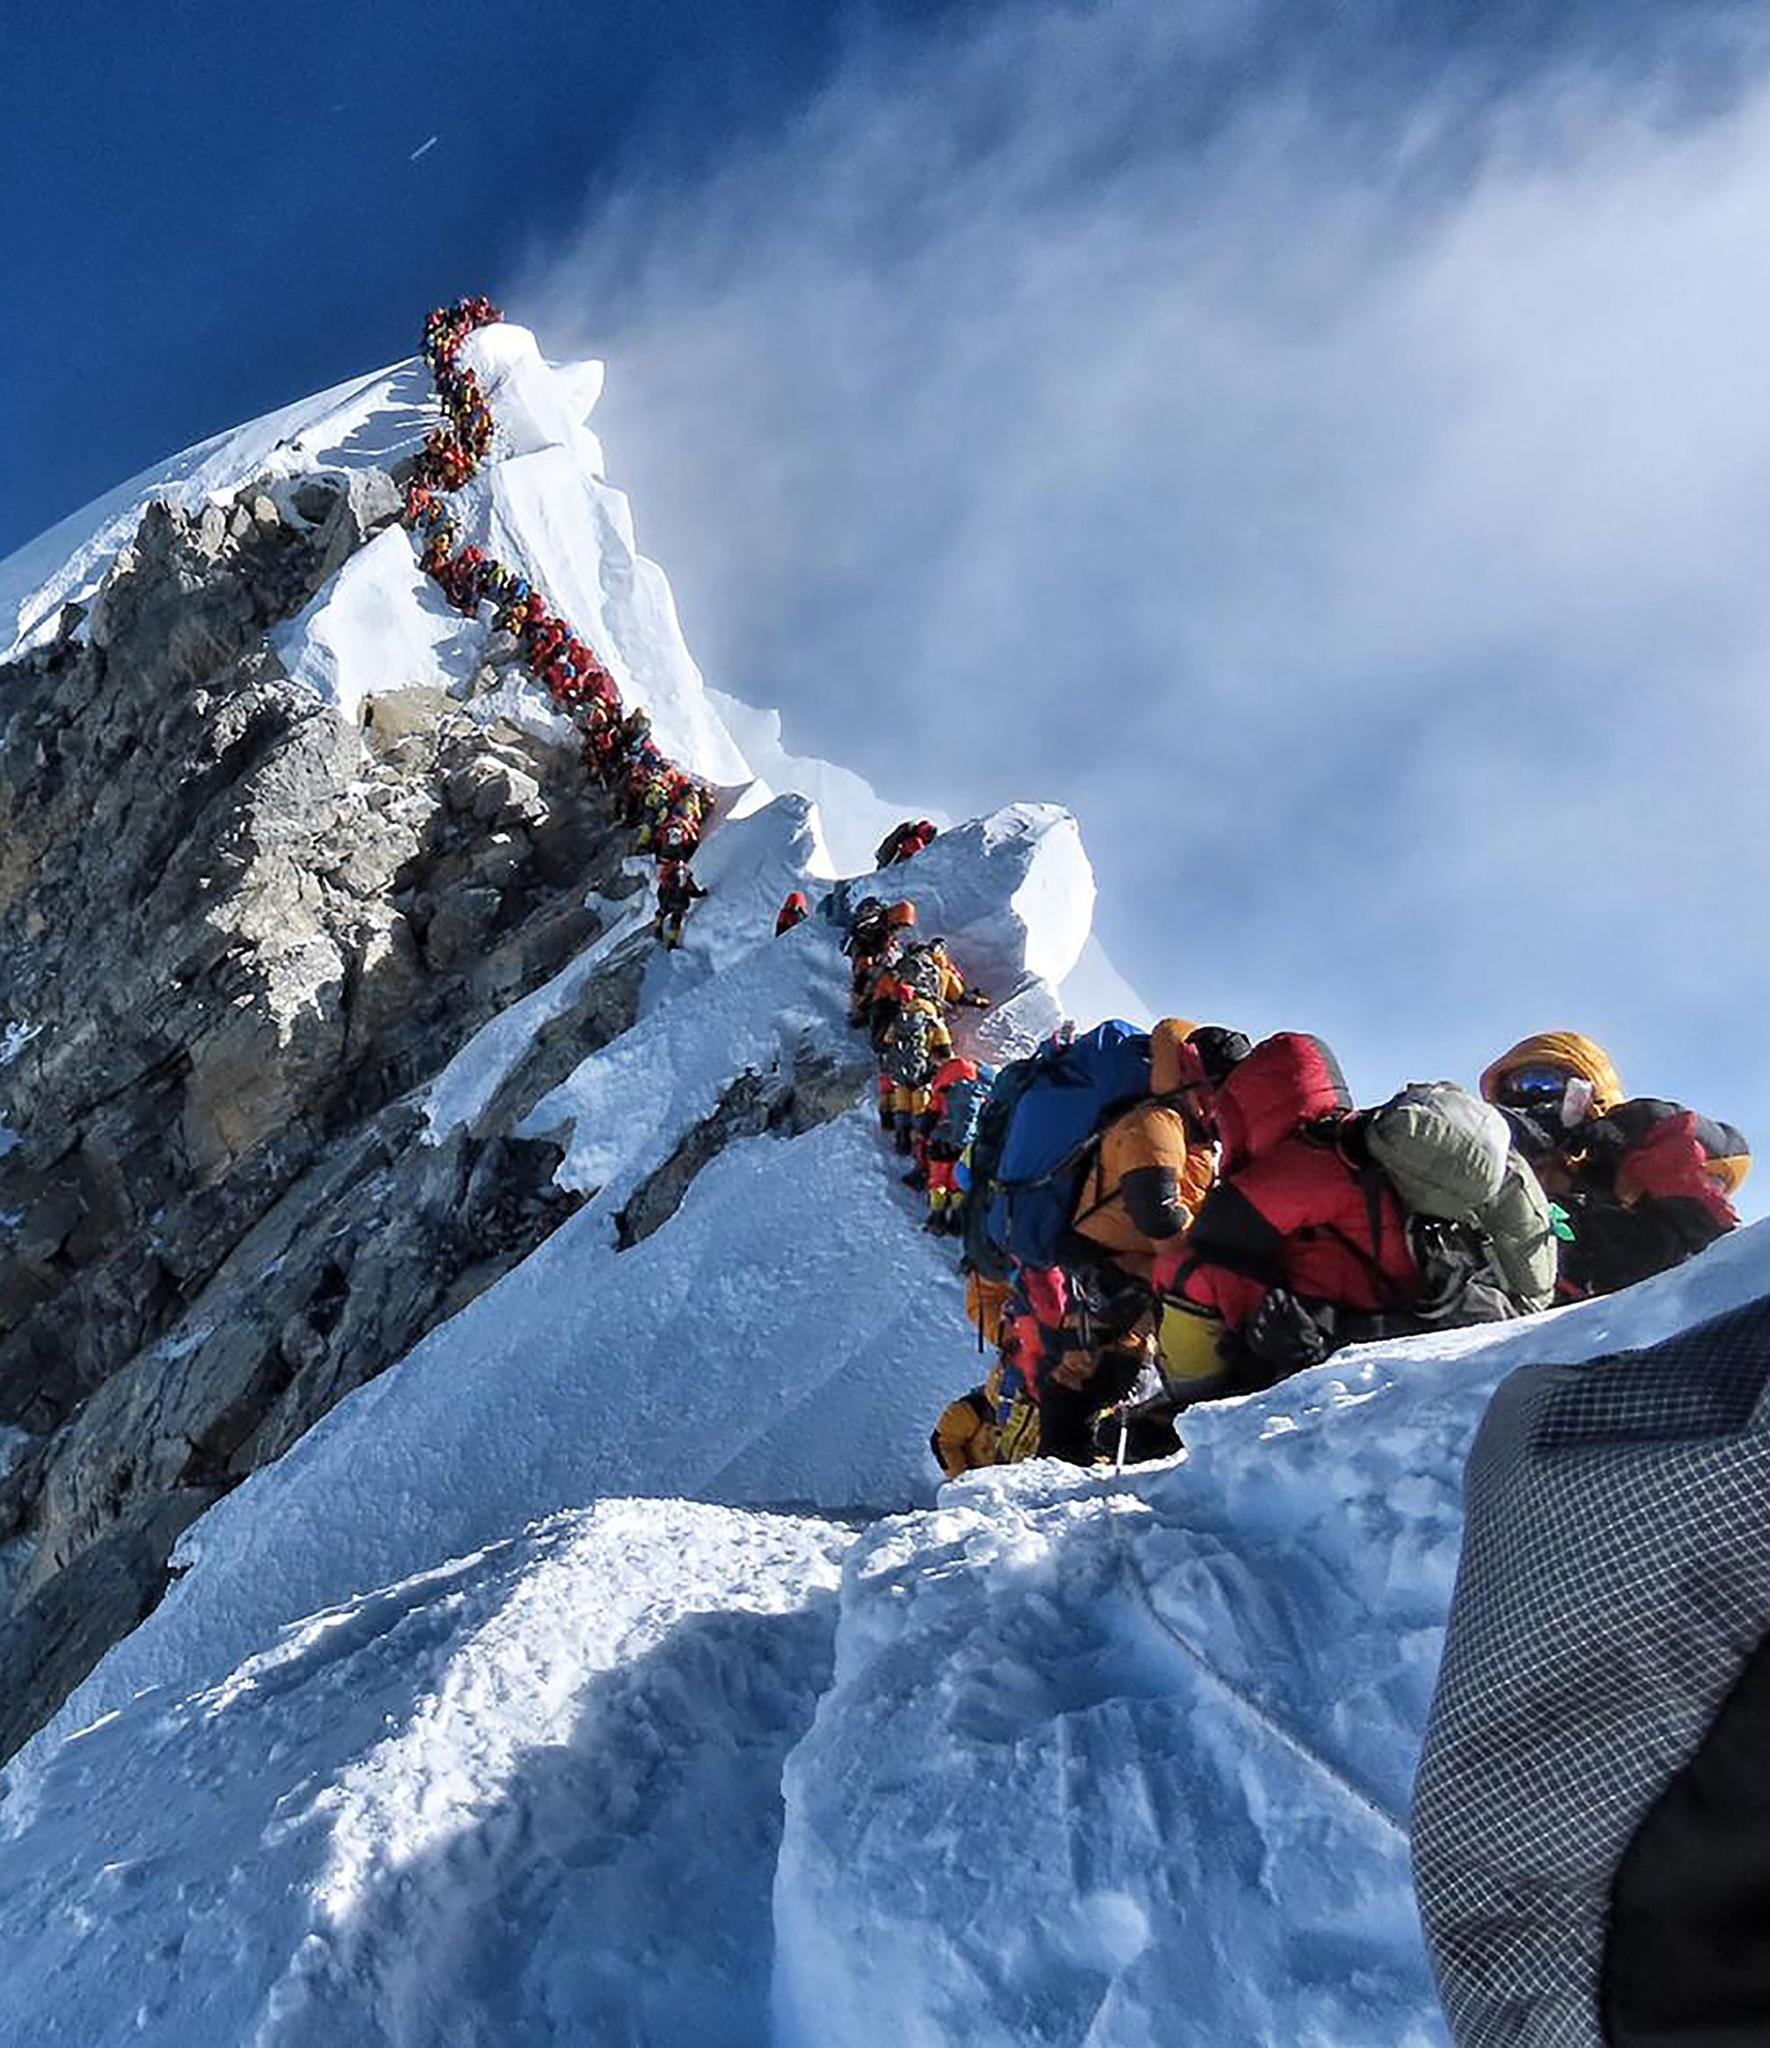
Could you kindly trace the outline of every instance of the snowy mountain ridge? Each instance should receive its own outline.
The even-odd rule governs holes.
[[[1266,1395],[1190,1415],[1184,1460],[1115,1477],[1029,1466],[934,1490],[925,1433],[938,1406],[981,1374],[951,1257],[924,1235],[878,1141],[830,924],[769,936],[785,891],[855,870],[895,812],[843,770],[793,760],[770,718],[706,690],[585,422],[601,370],[552,370],[520,328],[474,341],[500,433],[485,479],[464,494],[469,529],[558,595],[680,758],[732,794],[697,867],[710,888],[677,955],[652,955],[635,878],[595,852],[596,892],[465,1035],[398,1095],[355,1179],[325,1150],[138,1354],[41,1438],[40,1532],[59,1500],[180,1440],[179,1390],[316,1234],[356,1233],[349,1298],[368,1290],[375,1232],[460,1145],[542,1162],[556,1203],[403,1353],[201,1504],[174,1536],[166,1596],[94,1665],[6,1771],[0,1807],[0,2037],[34,2041],[870,2044],[1441,2043],[1407,1872],[1407,1802],[1456,1562],[1461,1462],[1491,1388],[1515,1364],[1648,1342],[1763,1291],[1770,1269],[1763,1228],[1630,1295],[1519,1325],[1350,1352]],[[203,445],[0,565],[12,649],[45,664],[115,629],[103,581],[138,552],[144,506],[171,493],[197,529],[263,485],[287,550],[312,480],[385,470],[422,440],[429,388],[403,365]],[[564,735],[547,705],[419,575],[405,535],[370,533],[265,638],[277,683],[319,701],[341,747],[371,714],[527,734],[537,760]],[[1092,879],[1073,819],[1045,804],[961,824],[890,879],[998,1000],[977,1042],[1011,1054],[1086,1000]],[[434,942],[465,853],[447,841],[422,942],[439,975],[492,957],[498,931]],[[471,827],[545,848],[547,792]],[[414,799],[396,738],[376,800],[390,816]],[[55,1083],[54,1030],[21,1047],[18,1073]],[[28,1158],[38,1134],[11,1098],[0,1101]]]

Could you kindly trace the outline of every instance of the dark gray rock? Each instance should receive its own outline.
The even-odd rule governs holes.
[[[424,958],[431,969],[446,970],[484,938],[499,917],[504,896],[497,887],[482,885],[460,885],[447,892],[437,901],[425,929]]]
[[[431,1144],[416,1093],[483,1022],[562,968],[601,928],[593,903],[640,887],[620,866],[629,840],[574,760],[504,726],[485,729],[439,693],[397,690],[361,733],[287,678],[265,637],[399,509],[390,479],[358,473],[248,489],[193,516],[156,505],[90,607],[89,629],[0,672],[0,1013],[36,1030],[0,1073],[0,1123],[21,1138],[0,1160],[0,1415],[40,1440],[0,1482],[0,1535],[30,1561],[0,1587],[0,1750],[10,1751],[161,1594],[175,1537],[201,1507],[293,1443],[320,1416],[523,1257],[576,1206],[552,1183],[558,1148],[511,1135],[521,1116],[583,1056],[634,1021],[646,953],[625,948],[534,1043],[478,1123]]]
[[[800,1135],[852,1107],[871,1071],[858,1053],[846,1060],[833,1060],[808,1044],[799,1046],[792,1069],[777,1068],[764,1075],[749,1069],[728,1085],[714,1111],[686,1134],[670,1157],[640,1184],[616,1217],[617,1243],[625,1250],[651,1236],[676,1213],[696,1177],[735,1140],[765,1134]]]
[[[211,1489],[186,1489],[139,1498],[112,1520],[102,1540],[85,1551],[75,1567],[51,1577],[0,1622],[0,1755],[11,1755],[91,1671],[107,1649],[151,1613],[170,1581],[168,1560],[179,1535],[219,1495]]]

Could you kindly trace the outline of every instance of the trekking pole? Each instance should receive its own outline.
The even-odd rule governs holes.
[[[1114,1467],[1115,1476],[1122,1476],[1126,1462],[1128,1446],[1129,1408],[1121,1403],[1117,1411],[1118,1423],[1117,1443]]]

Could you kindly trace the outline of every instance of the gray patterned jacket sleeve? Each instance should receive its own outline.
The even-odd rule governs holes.
[[[1653,1348],[1577,1365],[1528,1367],[1501,1385],[1476,1440],[1467,1476],[1465,1538],[1450,1631],[1415,1793],[1414,1864],[1421,1911],[1443,2002],[1459,2048],[1593,2048],[1604,2041],[1600,1984],[1611,1886],[1624,1851],[1669,1780],[1686,1767],[1770,1622],[1770,1302],[1757,1302]]]

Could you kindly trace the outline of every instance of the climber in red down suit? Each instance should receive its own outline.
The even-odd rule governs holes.
[[[808,919],[810,912],[809,902],[805,892],[795,889],[786,898],[777,916],[775,927],[775,937],[782,937]]]
[[[1406,1218],[1394,1193],[1360,1168],[1338,1141],[1354,1107],[1338,1063],[1325,1043],[1303,1033],[1282,1033],[1261,1042],[1220,1082],[1213,1105],[1222,1153],[1219,1179],[1180,1245],[1156,1260],[1157,1291],[1222,1323],[1222,1348],[1238,1392],[1263,1386],[1325,1356],[1343,1340],[1331,1325],[1336,1311],[1376,1312],[1414,1291],[1420,1277],[1409,1243]]]

